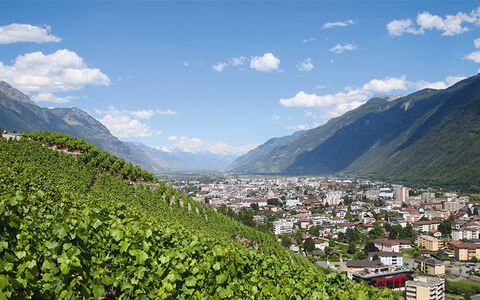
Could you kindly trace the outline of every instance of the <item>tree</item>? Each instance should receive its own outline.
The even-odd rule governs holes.
[[[329,240],[329,245],[331,248],[335,248],[336,244],[336,242],[332,239]]]
[[[376,254],[375,254],[372,259],[372,260],[377,261],[381,260],[380,259],[378,255]]]
[[[271,205],[280,206],[281,206],[281,204],[278,198],[270,198],[272,199],[267,199],[267,204]]]
[[[288,236],[284,236],[282,239],[282,246],[287,247],[287,248],[291,246],[292,242],[291,239],[292,238]]]
[[[355,254],[357,251],[357,249],[354,243],[351,242],[348,246],[347,253],[351,254]]]
[[[318,237],[320,233],[320,231],[319,226],[311,226],[309,230],[310,234],[314,235],[312,236],[316,236]]]
[[[452,234],[451,233],[451,221],[448,219],[440,223],[438,230],[444,235]]]
[[[360,239],[360,233],[355,229],[350,229],[350,228],[346,230],[345,237],[348,241],[353,241],[351,242],[359,241]]]
[[[363,251],[359,251],[356,255],[356,259],[359,260],[364,260],[368,258],[367,254],[364,252]]]
[[[381,226],[377,225],[374,226],[374,227],[368,234],[370,238],[375,239],[381,236],[384,232],[384,231]]]
[[[307,238],[304,243],[304,245],[303,247],[305,251],[311,253],[315,248],[315,244],[312,238]]]
[[[250,206],[253,210],[258,211],[259,210],[259,206],[258,203],[252,203]]]
[[[430,221],[426,216],[422,216],[422,218],[418,221]]]
[[[374,244],[373,242],[370,242],[366,244],[364,248],[364,252],[368,253],[373,252],[378,252],[379,250]]]
[[[348,211],[345,216],[344,219],[349,220],[349,221],[353,220],[353,217],[351,213],[349,212],[351,211]]]

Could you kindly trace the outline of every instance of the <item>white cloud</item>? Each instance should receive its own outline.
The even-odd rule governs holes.
[[[296,66],[299,71],[310,71],[314,69],[314,67],[313,63],[312,63],[310,58],[308,58],[303,61],[299,62],[298,62]]]
[[[59,42],[62,40],[60,38],[50,34],[50,26],[41,27],[35,26],[28,24],[21,24],[13,23],[13,24],[2,26],[0,26],[0,44],[8,44],[20,42],[34,42],[38,43],[53,42]]]
[[[422,80],[417,82],[411,83],[410,82],[410,86],[419,90],[427,88],[436,89],[445,89],[466,78],[465,76],[449,76],[443,81],[433,82],[433,83]]]
[[[275,121],[280,119],[280,116],[275,114],[272,115],[272,120],[276,120]]]
[[[354,24],[354,21],[350,19],[349,20],[343,21],[332,22],[328,22],[322,25],[321,29],[327,29],[337,27],[346,27],[346,26]]]
[[[190,63],[187,61],[186,61],[181,64],[185,67],[188,67]]]
[[[224,68],[229,64],[225,63],[219,63],[217,64],[216,64],[212,66],[214,70],[218,72],[222,72]]]
[[[133,119],[126,115],[116,114],[107,114],[101,119],[98,120],[107,127],[113,135],[120,138],[135,137],[146,137],[152,134],[149,126],[145,124],[140,122],[139,120]]]
[[[313,113],[308,111],[305,111],[304,113],[304,117],[312,117]]]
[[[177,140],[178,138],[178,136],[170,136],[166,139],[169,140]]]
[[[242,57],[234,57],[230,60],[230,64],[234,66],[241,65],[243,65],[245,63],[246,59],[244,56],[240,56]]]
[[[344,45],[338,44],[336,45],[328,51],[330,51],[339,54],[347,50],[351,51],[354,50],[358,50],[358,48],[355,44],[351,43],[345,43]]]
[[[303,42],[305,44],[316,40],[316,38],[312,37],[309,38],[305,39],[301,42]]]
[[[467,14],[468,13],[459,12],[455,15],[447,15],[443,18],[437,15],[433,15],[426,11],[418,14],[416,20],[416,26],[410,19],[394,20],[387,24],[387,28],[391,36],[400,36],[404,33],[419,34],[424,34],[426,30],[436,30],[441,31],[443,36],[455,36],[471,29],[465,25],[469,24],[480,25],[480,7]]]
[[[122,110],[123,111],[116,110],[113,106],[109,106],[108,110],[103,110],[95,109],[96,113],[99,114],[113,114],[111,113],[118,114],[127,115],[140,119],[149,119],[155,115],[175,115],[178,113],[177,112],[170,109],[164,110],[140,110],[136,111]]]
[[[40,94],[32,97],[39,99],[46,99],[46,93],[77,90],[82,88],[86,85],[108,86],[110,83],[110,79],[98,69],[87,67],[82,58],[72,51],[65,50],[59,50],[52,54],[46,55],[41,52],[34,52],[18,56],[13,65],[5,65],[0,61],[0,78],[8,82],[20,90],[26,92],[36,92]],[[49,97],[53,99],[53,95]]]
[[[279,102],[282,106],[289,107],[305,107],[316,108],[322,111],[320,118],[329,118],[336,117],[363,104],[368,99],[372,97],[375,93],[380,92],[387,93],[395,90],[420,89],[427,88],[445,89],[466,77],[462,76],[449,76],[443,81],[431,83],[424,81],[413,82],[406,80],[405,75],[397,78],[387,77],[384,79],[374,79],[366,83],[359,88],[346,87],[344,91],[333,94],[319,95],[314,93],[310,94],[300,91],[293,98],[280,99]],[[311,116],[310,112],[305,112],[304,116],[307,117]]]
[[[154,146],[155,149],[167,152],[180,151],[194,153],[208,152],[216,154],[225,155],[241,155],[258,146],[258,144],[248,144],[240,146],[234,146],[225,142],[219,141],[212,143],[200,138],[194,137],[193,138],[184,136],[176,137],[178,136],[173,136],[168,138],[168,140],[176,141],[176,143],[169,147],[165,146]]]
[[[125,112],[129,113],[133,116],[140,119],[150,119],[152,116],[157,115],[175,115],[178,113],[169,109],[167,110],[150,110],[130,111],[122,111]]]
[[[404,19],[402,20],[395,20],[387,24],[387,28],[391,36],[400,36],[404,33],[406,32],[417,35],[418,34],[423,34],[424,32],[423,30],[419,29],[415,29],[411,27],[413,22],[409,19]]]
[[[465,56],[464,58],[467,59],[471,60],[477,63],[480,63],[480,51],[475,51]]]
[[[237,66],[242,65],[245,63],[246,59],[244,56],[239,56],[241,57],[234,57],[227,62],[221,62],[212,66],[214,70],[218,72],[222,72],[224,68],[230,65],[233,66]]]
[[[170,110],[142,110],[136,111],[118,110],[111,106],[106,110],[95,109],[95,114],[104,115],[99,121],[105,125],[111,132],[115,136],[120,138],[137,137],[144,137],[152,135],[154,133],[158,135],[163,133],[161,130],[156,130],[152,131],[149,126],[137,119],[149,119],[153,116],[158,114],[167,115],[173,115],[177,113],[169,109]]]
[[[33,96],[32,95],[32,100],[36,102],[47,102],[60,103],[64,103],[71,102],[69,101],[76,98],[71,96],[61,97],[57,97],[50,93],[39,93]]]
[[[279,68],[280,60],[271,53],[266,53],[262,56],[255,56],[251,58],[250,64],[250,68],[252,68],[258,71],[262,71],[269,72],[273,70],[277,70]]]
[[[474,44],[475,48],[478,48],[476,49],[480,48],[480,38],[476,38],[478,39],[474,39]]]
[[[376,92],[388,92],[392,90],[406,90],[408,82],[406,81],[405,76],[403,76],[399,78],[390,78],[388,77],[383,80],[379,80],[375,79],[363,85],[363,89],[368,90],[370,90]]]

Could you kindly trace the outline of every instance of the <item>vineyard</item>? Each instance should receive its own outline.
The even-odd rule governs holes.
[[[48,132],[24,133],[20,141],[0,139],[0,262],[0,299],[12,298],[19,299],[86,298],[109,299],[219,299],[224,298],[247,299],[392,299],[400,297],[389,290],[381,290],[348,280],[345,274],[330,273],[315,266],[284,248],[271,236],[232,220],[180,193],[171,187],[155,180],[152,174],[85,142],[67,135]],[[248,246],[240,241],[249,241]]]

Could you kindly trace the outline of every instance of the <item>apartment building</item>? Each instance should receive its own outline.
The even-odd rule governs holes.
[[[425,235],[422,235],[417,237],[417,244],[419,248],[424,248],[430,251],[438,251],[441,247],[442,249],[442,241],[434,237]]]
[[[414,268],[417,269],[426,274],[434,276],[438,276],[445,275],[445,265],[440,261],[432,259],[420,258],[414,260]]]
[[[293,228],[294,222],[292,219],[280,219],[273,222],[274,235],[285,234],[289,234],[293,232]]]
[[[461,261],[465,261],[470,260],[475,257],[475,258],[480,259],[480,244],[472,244],[460,243],[462,244],[455,245],[455,254],[456,260]]]
[[[440,278],[420,276],[406,282],[406,300],[441,300],[445,299],[445,283],[444,279]]]

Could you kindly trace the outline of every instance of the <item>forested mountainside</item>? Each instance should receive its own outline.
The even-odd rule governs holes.
[[[4,231],[0,238],[0,298],[39,299],[63,298],[184,299],[225,298],[250,299],[386,299],[399,297],[387,289],[383,290],[350,281],[343,275],[322,270],[280,246],[274,237],[232,220],[195,201],[162,183],[156,183],[145,171],[139,170],[140,176],[135,176],[133,170],[123,171],[126,167],[121,160],[70,136],[47,132],[27,134],[20,140],[0,139],[0,223]],[[247,248],[238,243],[238,239],[254,240],[257,247]]]
[[[478,184],[480,180],[480,170],[476,167],[480,162],[480,76],[478,75],[464,80],[445,90],[425,89],[401,98],[391,100],[377,97],[370,100],[365,104],[334,119],[319,127],[306,131],[301,135],[291,139],[288,143],[276,147],[252,160],[245,161],[245,157],[240,157],[236,162],[246,161],[241,164],[233,163],[231,170],[239,172],[247,169],[249,173],[272,174],[328,174],[341,173],[363,175],[384,179],[458,185]]]

